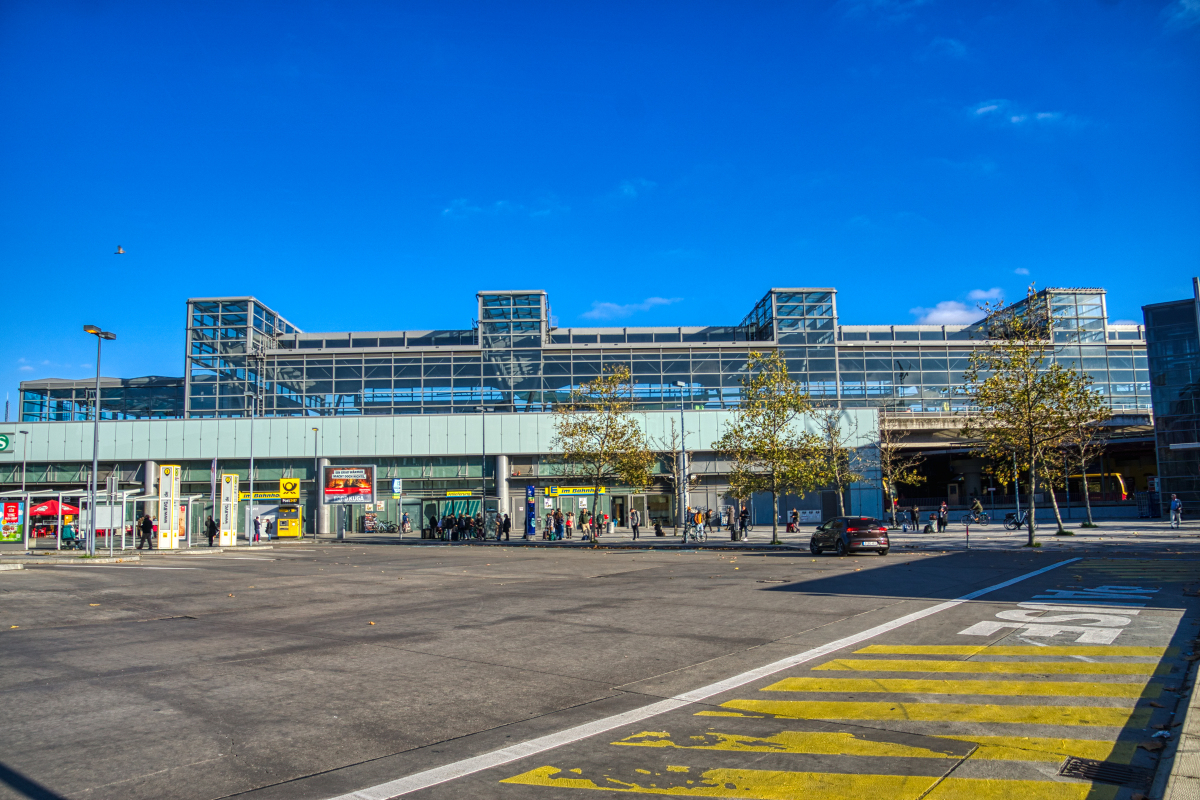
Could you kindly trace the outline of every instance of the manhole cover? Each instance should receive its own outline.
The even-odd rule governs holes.
[[[1146,786],[1150,783],[1152,775],[1151,771],[1115,763],[1075,757],[1068,757],[1059,770],[1061,776],[1122,785]]]

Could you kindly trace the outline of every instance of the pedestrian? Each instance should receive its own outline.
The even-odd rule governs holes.
[[[749,512],[747,507],[743,504],[740,511],[738,519],[739,531],[739,540],[744,541],[747,537],[747,532],[749,517]]]
[[[211,515],[209,515],[205,523],[205,528],[208,540],[208,546],[213,547],[214,538],[217,536],[218,531],[218,527]]]
[[[253,522],[253,532],[251,544],[255,544],[259,543],[261,534],[261,518],[255,515]]]
[[[562,540],[564,536],[564,517],[560,509],[556,509],[554,512],[554,533],[557,540]]]
[[[1172,493],[1169,508],[1170,512],[1171,528],[1177,529],[1181,526],[1182,506],[1182,502]]]
[[[944,500],[937,511],[937,528],[938,532],[944,532],[948,524],[948,508],[946,503]]]
[[[504,514],[502,522],[502,533],[505,541],[509,541],[511,526],[511,520],[508,514]]]
[[[635,508],[629,512],[629,521],[632,531],[632,537],[635,541],[639,539],[639,527],[641,520],[639,511]]]
[[[920,524],[920,513],[919,508],[915,503],[911,508],[910,512],[911,520],[914,532],[918,531]]]
[[[794,509],[791,511],[790,530],[793,532],[798,532],[798,525],[799,519],[798,510]]]
[[[149,515],[143,515],[138,526],[139,533],[136,548],[141,551],[144,540],[147,550],[154,550],[151,538],[153,531],[153,523]]]
[[[275,524],[273,518],[268,518],[266,521],[265,531],[266,535],[266,539],[268,542],[271,541],[275,530]]]
[[[400,532],[400,536],[411,531],[411,524],[408,512],[402,513]]]
[[[566,517],[565,528],[565,535],[568,540],[572,538],[574,523],[574,512],[568,512]]]

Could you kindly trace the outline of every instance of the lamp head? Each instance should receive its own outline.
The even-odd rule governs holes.
[[[682,381],[676,381],[675,384],[678,387],[682,388],[686,388],[687,385],[688,384]]]
[[[88,324],[83,326],[84,331],[90,334],[96,335],[100,335],[102,331],[98,326]]]
[[[24,435],[28,435],[29,432],[27,431],[21,430],[18,432]]]
[[[117,337],[115,333],[109,332],[102,332],[98,335],[103,339],[108,340],[115,340]]]

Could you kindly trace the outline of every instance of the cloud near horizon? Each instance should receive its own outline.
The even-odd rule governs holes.
[[[594,302],[590,310],[581,314],[581,318],[595,320],[605,320],[623,318],[638,313],[648,311],[655,307],[669,305],[680,302],[682,298],[649,297],[639,303],[619,304],[608,302]]]
[[[984,317],[983,312],[962,302],[952,301],[940,301],[933,308],[918,307],[910,309],[910,313],[917,316],[916,324],[929,325],[963,325],[975,322]]]

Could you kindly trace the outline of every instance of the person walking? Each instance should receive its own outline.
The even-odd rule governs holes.
[[[501,530],[504,541],[510,541],[511,520],[508,514],[504,514],[502,519]]]
[[[920,511],[918,506],[915,504],[911,507],[910,514],[914,533],[920,531]]]
[[[141,550],[144,540],[147,550],[154,550],[151,538],[153,531],[153,523],[149,515],[143,515],[138,525],[138,532],[139,532],[136,549]]]
[[[937,526],[938,532],[944,532],[948,525],[948,505],[943,501],[937,513]]]
[[[565,526],[565,536],[568,540],[572,539],[574,523],[574,512],[568,512],[566,517]]]
[[[1181,526],[1182,508],[1182,502],[1172,493],[1169,507],[1170,513],[1171,527],[1176,530]]]
[[[255,515],[253,522],[253,532],[251,544],[259,544],[261,533],[261,518]]]
[[[560,509],[556,509],[554,512],[554,533],[557,540],[562,540],[564,536],[564,517]]]
[[[632,532],[632,537],[635,541],[639,539],[639,527],[641,520],[639,511],[635,508],[629,512],[629,521]]]
[[[208,546],[213,547],[214,538],[217,536],[218,531],[218,527],[211,515],[209,515],[205,523],[205,528],[208,540]]]
[[[798,510],[794,509],[791,512],[790,524],[790,528],[791,532],[798,532],[798,527],[799,517]]]
[[[266,539],[268,542],[272,540],[275,530],[275,526],[274,519],[270,518],[267,518],[265,528]]]
[[[738,537],[740,541],[746,541],[749,518],[749,512],[747,506],[743,504],[740,511],[738,519],[739,533]]]

